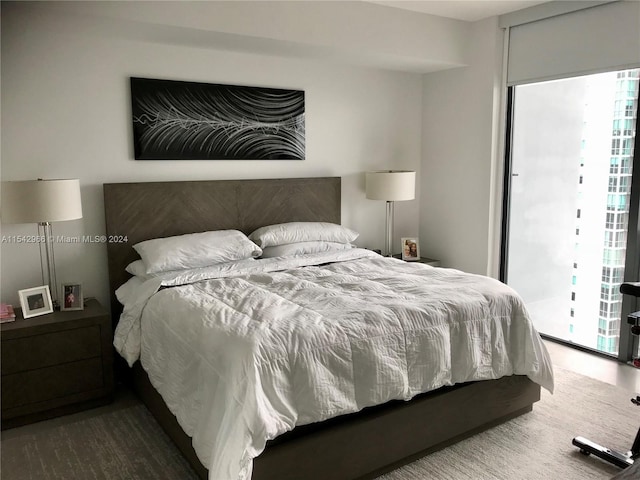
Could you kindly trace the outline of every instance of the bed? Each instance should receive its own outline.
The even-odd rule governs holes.
[[[533,350],[539,364],[528,367],[542,372],[536,383],[524,374],[512,374],[480,381],[457,382],[416,395],[413,390],[408,398],[390,400],[378,405],[353,408],[354,412],[309,422],[279,434],[266,442],[266,448],[252,462],[252,479],[343,479],[372,478],[409,461],[527,412],[540,397],[540,383],[552,390],[552,376],[546,351],[533,330],[532,342],[523,349]],[[141,241],[190,233],[234,229],[248,234],[260,227],[291,222],[323,222],[340,224],[341,200],[341,178],[321,178],[105,184],[104,191],[108,258],[114,328],[119,321],[122,307],[114,292],[130,278],[124,268],[139,257],[131,246]],[[132,384],[149,409],[202,478],[208,477],[211,458],[202,463],[202,446],[199,452],[183,429],[190,421],[176,419],[174,399],[166,400],[158,391],[158,372],[149,374],[137,360],[130,370],[120,363],[119,373],[130,372]],[[392,268],[408,268],[408,275],[439,275],[432,267],[373,257],[371,252],[359,252],[361,258],[382,271],[387,267],[379,262],[395,262]],[[324,268],[321,275],[338,274],[344,276],[343,264],[332,260],[310,270]],[[344,265],[359,265],[359,259],[348,260]],[[157,310],[166,310],[169,303]],[[355,276],[352,268],[347,274]]]

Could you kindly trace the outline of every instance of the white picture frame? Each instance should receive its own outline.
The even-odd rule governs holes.
[[[54,312],[53,311],[53,304],[48,284],[43,286],[35,287],[18,291],[23,317],[25,319]]]
[[[61,311],[75,311],[84,309],[84,301],[83,297],[82,284],[78,283],[63,283],[61,289],[61,302],[60,307]]]
[[[402,260],[407,261],[419,261],[420,259],[419,239],[415,237],[402,237],[401,240],[401,245],[402,249],[401,256]]]

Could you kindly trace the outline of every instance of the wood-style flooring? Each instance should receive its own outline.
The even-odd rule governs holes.
[[[544,342],[550,354],[553,364],[586,376],[632,391],[640,393],[640,370],[630,365],[621,363],[614,359],[605,358],[572,348],[546,339]]]

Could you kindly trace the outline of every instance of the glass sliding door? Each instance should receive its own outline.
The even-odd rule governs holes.
[[[619,287],[624,279],[629,230],[633,157],[638,105],[638,87],[640,68],[516,86],[510,89],[510,137],[506,184],[507,212],[503,240],[502,279],[522,295],[540,333],[616,356],[620,345],[622,302]]]

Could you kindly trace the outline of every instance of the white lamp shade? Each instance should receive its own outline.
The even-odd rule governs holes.
[[[30,223],[53,222],[72,220],[82,218],[82,210],[79,179],[56,179],[50,180],[12,181],[2,182],[1,201],[1,219],[3,223]]]
[[[416,171],[401,171],[375,171],[366,173],[366,198],[374,200],[399,201],[411,200],[415,198],[415,185]]]

